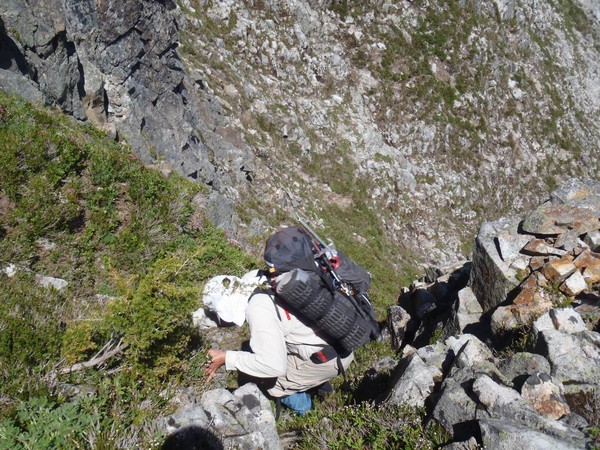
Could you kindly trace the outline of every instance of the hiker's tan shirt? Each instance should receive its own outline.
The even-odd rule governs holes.
[[[275,387],[268,392],[276,397],[306,390],[325,382],[338,374],[337,359],[321,364],[316,364],[310,361],[310,355],[329,345],[309,327],[300,321],[295,315],[276,304],[268,294],[258,293],[250,299],[245,315],[250,328],[250,346],[253,352],[237,351],[227,351],[225,365],[227,370],[238,370],[252,376],[262,378],[278,378]],[[341,360],[345,368],[352,361],[353,356]]]

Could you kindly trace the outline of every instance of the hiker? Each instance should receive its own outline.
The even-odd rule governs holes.
[[[210,290],[220,286],[218,279],[207,284],[209,295],[205,297],[205,305],[215,312],[221,320],[241,325],[247,319],[250,330],[250,351],[237,351],[212,349],[207,352],[211,360],[206,373],[207,380],[211,380],[220,366],[225,365],[226,370],[236,370],[262,380],[268,393],[299,414],[303,414],[310,410],[312,403],[307,391],[320,388],[320,395],[332,390],[328,380],[344,372],[353,359],[353,353],[331,345],[326,341],[327,336],[315,331],[315,327],[289,308],[284,301],[274,293],[292,279],[293,270],[282,273],[272,270],[271,273],[250,273],[243,277],[233,295],[210,295]],[[310,241],[302,230],[291,226],[276,233],[268,239],[265,251],[265,261],[269,267],[274,267],[273,261],[283,261],[287,268],[297,267],[313,271],[316,264]],[[267,289],[258,289],[248,298],[248,285],[257,285],[265,281]]]

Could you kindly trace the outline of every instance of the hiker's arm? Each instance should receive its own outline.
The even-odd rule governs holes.
[[[227,351],[225,360],[226,370],[236,369],[252,376],[263,378],[279,377],[287,372],[287,352],[286,345],[279,320],[277,316],[274,303],[269,296],[258,294],[252,298],[248,306],[247,319],[250,329],[250,346],[253,352],[233,351]]]

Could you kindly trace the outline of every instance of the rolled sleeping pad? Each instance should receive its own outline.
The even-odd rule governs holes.
[[[352,351],[369,341],[371,327],[368,321],[363,318],[345,295],[337,291],[333,295],[327,288],[317,274],[299,269],[295,269],[281,276],[276,289],[277,294],[283,298],[287,303],[312,323],[321,331],[337,342],[347,351]]]

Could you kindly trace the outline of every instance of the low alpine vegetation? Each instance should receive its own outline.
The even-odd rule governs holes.
[[[222,233],[207,223],[191,201],[202,188],[173,174],[168,177],[145,167],[124,145],[111,141],[92,128],[81,126],[55,112],[42,110],[0,93],[0,270],[0,440],[11,448],[31,448],[32,442],[44,448],[130,447],[155,442],[155,432],[148,424],[165,408],[168,389],[187,376],[201,376],[190,353],[203,345],[202,338],[191,326],[191,312],[199,306],[199,290],[208,278],[218,272],[242,273],[256,262],[227,241]]]

